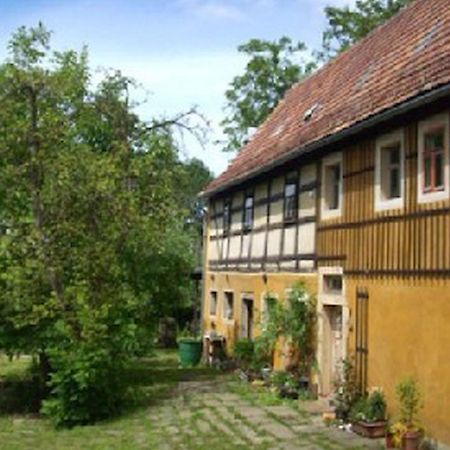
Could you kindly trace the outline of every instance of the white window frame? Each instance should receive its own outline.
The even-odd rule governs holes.
[[[217,314],[219,306],[219,298],[218,291],[213,289],[208,292],[210,292],[209,297],[209,316],[214,318],[217,317],[218,314]],[[215,293],[216,303],[215,311],[213,314],[211,310],[212,302],[212,294]]]
[[[346,303],[346,288],[343,268],[338,266],[337,267],[333,267],[323,267],[319,268],[319,287],[318,291],[320,302],[325,305],[341,304],[342,305]],[[327,290],[326,285],[326,280],[325,280],[327,276],[338,276],[342,277],[342,292],[331,292]]]
[[[404,132],[402,128],[393,132],[377,138],[376,143],[376,153],[375,176],[375,211],[381,211],[391,209],[398,209],[404,207],[405,197],[405,161],[404,138]],[[382,165],[381,157],[382,155],[382,149],[397,142],[400,142],[400,197],[396,198],[388,199],[383,198],[381,185]]]
[[[230,323],[234,323],[235,318],[236,304],[236,297],[234,291],[228,289],[223,291],[222,312],[222,317],[224,321]],[[233,298],[232,318],[231,319],[227,317],[226,313],[227,301],[227,294],[232,294]]]
[[[435,202],[433,201],[445,200],[449,198],[450,188],[449,150],[449,113],[441,113],[419,122],[418,129],[418,180],[417,187],[418,203]],[[444,129],[444,189],[440,191],[424,192],[423,187],[424,180],[423,167],[424,139],[425,133],[429,130],[443,125]]]
[[[321,195],[321,219],[327,219],[339,217],[342,215],[343,207],[343,159],[342,154],[341,152],[335,153],[323,158],[322,161],[322,172]],[[339,208],[335,209],[330,209],[327,207],[326,196],[327,187],[326,184],[326,171],[327,167],[336,165],[336,163],[340,165],[339,204]]]

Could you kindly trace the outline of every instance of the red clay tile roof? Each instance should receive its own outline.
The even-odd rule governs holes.
[[[211,182],[204,193],[210,195],[238,182],[251,177],[257,171],[287,157],[293,152],[322,139],[333,135],[405,101],[450,82],[450,0],[417,0],[360,42],[326,65],[307,79],[294,85],[286,94],[284,98],[257,131],[253,137],[221,175]],[[315,109],[310,120],[305,121],[304,116],[311,108]]]

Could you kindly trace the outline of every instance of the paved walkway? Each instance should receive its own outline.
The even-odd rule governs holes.
[[[243,449],[256,449],[260,450],[279,449],[287,450],[302,449],[316,450],[365,449],[383,449],[382,441],[373,441],[361,438],[352,433],[324,426],[320,415],[309,412],[301,404],[269,406],[254,401],[234,391],[237,382],[233,382],[226,378],[204,381],[181,381],[167,399],[151,409],[154,427],[153,433],[159,438],[158,449],[222,449],[226,450]]]

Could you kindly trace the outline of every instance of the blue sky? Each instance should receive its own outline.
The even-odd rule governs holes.
[[[55,49],[80,49],[84,44],[88,45],[92,69],[115,68],[136,79],[144,88],[135,93],[136,101],[147,97],[147,102],[139,107],[140,116],[145,119],[156,116],[176,114],[195,105],[211,122],[210,142],[203,148],[187,136],[183,145],[185,157],[201,157],[216,175],[224,170],[232,155],[224,153],[212,142],[220,138],[219,122],[223,117],[224,93],[232,78],[243,71],[246,62],[236,50],[238,45],[252,38],[276,39],[284,35],[303,41],[312,49],[319,48],[325,21],[323,10],[326,4],[343,6],[355,0],[90,0],[0,0],[1,21],[0,30],[0,59],[6,57],[6,45],[12,32],[21,25],[33,26],[41,21],[54,32],[52,43]]]

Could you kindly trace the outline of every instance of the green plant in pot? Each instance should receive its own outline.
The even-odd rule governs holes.
[[[190,368],[194,367],[198,365],[201,359],[202,355],[203,345],[201,337],[192,332],[187,329],[185,329],[179,333],[177,340],[179,348],[179,355],[181,366],[184,368]]]
[[[416,380],[411,377],[407,377],[396,386],[396,393],[400,406],[400,423],[398,427],[404,431],[401,433],[402,445],[403,450],[415,450],[419,449],[420,442],[423,436],[423,428],[419,425],[418,418],[419,411],[422,407],[422,395]],[[399,426],[403,424],[403,428]]]
[[[387,423],[386,416],[386,401],[383,392],[379,390],[375,390],[368,396],[361,397],[353,406],[350,413],[350,418],[352,422],[352,430],[359,434],[369,438],[373,438],[384,437]]]

